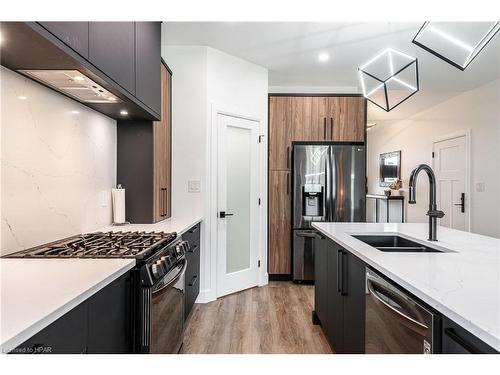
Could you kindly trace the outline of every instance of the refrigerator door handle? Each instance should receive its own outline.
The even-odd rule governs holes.
[[[331,172],[330,169],[329,157],[329,153],[327,150],[327,157],[325,163],[325,187],[324,208],[324,220],[326,221],[330,221],[330,215],[329,204],[331,197],[331,191],[329,187],[329,178]],[[326,124],[326,118],[325,120],[325,126]],[[325,128],[326,130],[326,125]]]

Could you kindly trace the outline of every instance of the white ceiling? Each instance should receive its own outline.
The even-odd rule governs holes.
[[[169,45],[206,45],[265,67],[269,69],[269,86],[312,86],[358,88],[357,67],[388,46],[418,57],[421,90],[463,91],[469,90],[500,77],[500,32],[493,39],[464,72],[457,69],[413,44],[412,40],[423,23],[345,23],[223,22],[164,22],[162,28],[162,43]],[[328,52],[331,57],[327,63],[320,63],[317,56],[321,52]]]

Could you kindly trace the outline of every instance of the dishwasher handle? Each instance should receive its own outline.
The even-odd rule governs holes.
[[[395,302],[403,308],[406,303],[394,293],[372,279],[367,279],[367,285],[369,293],[377,304],[382,307],[398,320],[403,325],[409,328],[424,337],[429,328],[428,326],[412,318],[403,311],[400,311],[384,300],[384,297]]]

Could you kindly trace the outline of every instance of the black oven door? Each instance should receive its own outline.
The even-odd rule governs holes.
[[[183,338],[184,322],[185,277],[187,263],[184,259],[162,279],[157,282],[151,289],[151,314],[150,345],[149,352],[159,354],[177,354],[181,347]]]

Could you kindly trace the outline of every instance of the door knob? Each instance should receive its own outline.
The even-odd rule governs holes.
[[[226,218],[228,216],[232,216],[235,214],[231,213],[227,213],[224,211],[220,211],[219,214],[219,218]]]

